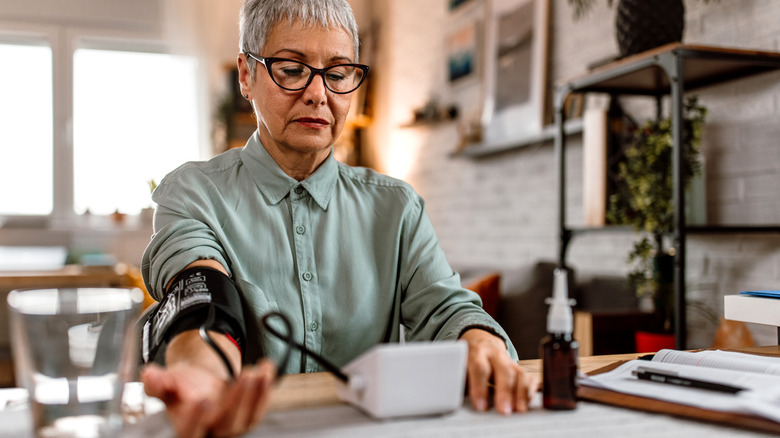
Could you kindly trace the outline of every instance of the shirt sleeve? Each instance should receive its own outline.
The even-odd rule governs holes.
[[[410,340],[455,340],[468,328],[482,328],[504,339],[510,356],[517,361],[517,353],[508,336],[498,323],[482,309],[480,299],[477,294],[462,287],[459,275],[451,269],[440,246],[432,224],[424,209],[424,202],[418,195],[405,217],[402,233],[401,282],[404,292],[401,310],[403,323],[409,330],[407,335]]]
[[[153,194],[153,199],[157,205],[154,220],[154,234],[143,255],[141,269],[146,287],[152,297],[159,301],[163,296],[165,285],[177,274],[189,264],[198,259],[214,259],[230,272],[230,268],[218,236],[211,225],[217,222],[213,208],[209,208],[214,189],[207,178],[197,169],[184,165],[164,178]]]

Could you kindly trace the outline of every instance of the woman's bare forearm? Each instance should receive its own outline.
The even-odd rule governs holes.
[[[201,338],[198,330],[188,330],[177,335],[171,340],[166,351],[166,365],[171,366],[177,363],[183,362],[202,368],[223,379],[227,379],[230,375],[224,364],[216,352]],[[241,351],[225,334],[209,331],[210,336],[227,357],[233,368],[234,372],[238,374],[241,368]],[[207,259],[193,261],[182,270],[197,267],[206,267],[215,269],[227,275],[227,271],[218,261]]]
[[[229,377],[229,373],[219,356],[200,336],[198,330],[189,330],[176,335],[170,342],[166,351],[166,366],[171,367],[178,363],[184,363],[201,368],[226,381]],[[227,357],[233,368],[237,375],[241,369],[241,353],[236,345],[225,335],[217,332],[209,331],[210,336]]]

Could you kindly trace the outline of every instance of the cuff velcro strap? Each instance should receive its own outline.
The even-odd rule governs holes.
[[[214,323],[205,329],[229,335],[242,349],[246,334],[241,302],[238,289],[228,276],[215,269],[204,267],[194,267],[182,271],[171,284],[163,299],[143,326],[143,348],[142,355],[145,363],[157,359],[158,352],[162,352],[173,337],[182,332],[199,328],[206,322],[209,308],[214,307],[216,311]]]

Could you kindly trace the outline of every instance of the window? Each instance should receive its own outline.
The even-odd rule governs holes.
[[[153,179],[157,182],[167,173],[186,161],[197,160],[199,151],[197,121],[196,64],[193,59],[165,54],[87,49],[78,49],[74,55],[74,121],[73,125],[74,203],[75,213],[109,214],[117,210],[123,213],[137,213],[143,208],[151,205],[148,182]]]
[[[198,65],[194,58],[163,53],[159,45],[146,40],[81,38],[73,31],[44,31],[39,37],[0,33],[0,182],[0,216],[12,219],[16,217],[28,224],[33,217],[58,219],[59,224],[70,223],[69,219],[88,212],[105,216],[114,212],[137,214],[142,208],[152,206],[148,181],[159,182],[164,175],[185,162],[201,159],[203,131],[198,125],[202,113],[198,96]]]
[[[53,208],[53,128],[52,51],[48,45],[10,44],[0,43],[0,58],[3,66],[0,70],[0,120],[0,195],[0,215],[46,215],[51,213]]]

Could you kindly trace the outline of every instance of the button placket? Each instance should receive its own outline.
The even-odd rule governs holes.
[[[289,197],[291,205],[292,236],[295,248],[297,269],[299,273],[299,284],[302,309],[303,337],[304,346],[318,353],[322,350],[322,335],[320,331],[320,322],[322,315],[321,303],[316,276],[316,261],[314,257],[315,252],[313,236],[307,229],[312,213],[308,208],[312,201],[303,187],[299,185],[292,190],[294,194]],[[307,356],[303,360],[303,367],[306,372],[315,372],[319,370],[319,366],[314,359]]]

